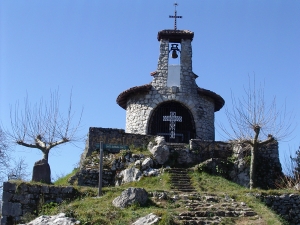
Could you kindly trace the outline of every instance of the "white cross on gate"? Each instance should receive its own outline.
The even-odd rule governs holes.
[[[176,112],[172,112],[171,110],[170,115],[171,116],[163,116],[163,121],[169,121],[170,123],[169,128],[170,134],[170,138],[175,139],[175,130],[176,122],[182,122],[182,116],[176,116]]]

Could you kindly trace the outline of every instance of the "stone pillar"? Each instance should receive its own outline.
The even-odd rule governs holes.
[[[165,88],[167,83],[168,66],[169,54],[169,40],[163,39],[160,42],[160,53],[158,61],[157,72],[157,73],[154,77],[153,82],[152,80],[152,85],[155,89],[160,90]]]
[[[181,91],[185,93],[192,93],[196,94],[197,90],[197,86],[195,80],[195,76],[192,70],[192,51],[191,40],[188,39],[186,40],[181,39],[181,52],[180,56],[181,72]]]
[[[32,181],[41,182],[48,184],[52,183],[51,182],[51,172],[50,167],[48,163],[45,159],[43,159],[36,162],[33,168]]]

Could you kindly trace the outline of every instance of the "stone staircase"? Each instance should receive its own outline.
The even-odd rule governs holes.
[[[192,185],[191,180],[186,169],[182,168],[173,168],[169,170],[171,181],[171,187],[177,195],[176,199],[176,203],[180,203],[182,209],[186,209],[186,211],[181,211],[178,215],[176,219],[179,223],[185,225],[220,224],[227,217],[231,218],[236,217],[253,217],[253,219],[257,219],[257,214],[243,202],[239,203],[225,194],[223,196],[207,193],[198,193]]]
[[[187,211],[179,213],[177,218],[182,224],[186,225],[219,224],[227,217],[254,217],[255,220],[257,214],[243,202],[239,203],[233,199],[227,196],[222,197],[206,193],[200,194],[194,193],[189,195],[182,199],[182,203],[186,207]]]
[[[171,181],[171,189],[175,190],[173,191],[186,192],[194,192],[195,190],[191,183],[191,180],[188,174],[187,169],[181,168],[173,168],[168,172],[170,173]]]

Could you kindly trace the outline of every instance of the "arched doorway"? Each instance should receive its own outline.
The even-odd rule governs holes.
[[[174,101],[169,101],[162,103],[155,108],[150,118],[149,123],[148,130],[148,134],[164,136],[167,142],[182,143],[188,143],[188,141],[196,136],[195,125],[194,120],[192,114],[188,108],[182,104],[178,102]]]

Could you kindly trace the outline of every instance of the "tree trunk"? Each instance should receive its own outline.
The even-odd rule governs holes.
[[[252,189],[256,187],[257,186],[256,177],[257,176],[256,173],[257,162],[256,157],[257,159],[257,153],[258,147],[257,143],[254,143],[254,145],[251,145],[251,152],[250,169],[250,180],[249,185],[250,183],[250,189]]]
[[[45,150],[43,152],[43,159],[45,159],[48,164],[49,151]]]
[[[249,181],[250,189],[256,188],[255,187],[257,186],[256,177],[257,176],[256,173],[257,162],[256,161],[257,153],[259,145],[259,141],[258,138],[260,131],[260,126],[254,126],[255,136],[252,142],[251,147],[251,153],[250,170],[250,183]]]

